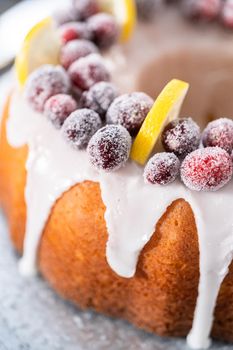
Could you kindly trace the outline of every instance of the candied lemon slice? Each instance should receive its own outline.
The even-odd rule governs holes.
[[[115,17],[117,21],[121,28],[120,41],[123,42],[127,41],[131,36],[133,34],[137,16],[136,9],[135,0],[98,0],[101,8],[102,10],[111,14]]]
[[[134,142],[132,146],[130,158],[142,165],[146,162],[154,147],[166,123],[178,117],[179,112],[189,87],[189,84],[181,80],[173,79],[168,83],[159,95],[144,121]]]
[[[44,64],[57,64],[59,61],[59,53],[61,45],[57,31],[54,23],[52,17],[47,17],[35,25],[29,32],[26,36],[23,43],[21,48],[16,58],[15,65],[17,77],[20,85],[24,85],[25,82],[29,74],[34,70],[40,66]]]

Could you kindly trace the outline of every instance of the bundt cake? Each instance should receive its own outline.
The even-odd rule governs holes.
[[[19,86],[14,87],[7,101],[3,115],[0,144],[0,200],[9,223],[11,238],[16,249],[22,256],[19,266],[20,272],[26,276],[32,275],[38,270],[59,294],[84,309],[90,308],[107,315],[123,318],[141,328],[163,336],[187,336],[189,346],[195,349],[209,348],[211,335],[215,338],[233,342],[233,199],[233,122],[231,118],[233,107],[232,93],[233,87],[233,38],[231,30],[221,27],[221,21],[230,28],[233,23],[229,1],[214,1],[200,0],[163,4],[149,0],[136,1],[139,20],[134,29],[134,0],[109,1],[75,0],[71,10],[55,16],[58,27],[53,27],[51,18],[41,22],[29,34],[16,63]],[[41,54],[42,46],[32,45],[36,36],[43,35],[47,27],[55,31],[62,46],[56,46],[49,35],[51,49]],[[114,3],[120,5],[128,16],[123,24],[108,12]],[[190,91],[182,109],[183,118],[176,118],[189,87]],[[36,51],[33,64],[24,62],[31,59],[30,44]],[[56,51],[59,47],[59,60],[56,62]]]

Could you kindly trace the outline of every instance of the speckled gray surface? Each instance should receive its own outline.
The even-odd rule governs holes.
[[[8,237],[6,224],[4,218],[0,215],[0,350],[104,350],[187,350],[184,340],[178,340],[162,339],[138,330],[121,320],[115,320],[90,312],[82,312],[58,297],[40,277],[25,280],[18,274],[17,265],[18,258],[13,250]],[[233,346],[226,345],[214,344],[211,349],[220,350],[228,350],[233,349]]]

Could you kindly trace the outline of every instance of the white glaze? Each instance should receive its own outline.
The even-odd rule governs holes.
[[[64,192],[77,183],[87,180],[98,181],[101,187],[102,198],[107,209],[105,215],[109,236],[106,255],[110,266],[115,272],[124,277],[132,277],[135,273],[138,257],[143,247],[149,240],[154,231],[155,225],[168,206],[176,199],[183,198],[189,202],[194,212],[199,236],[200,254],[200,276],[199,295],[192,330],[188,338],[189,345],[193,348],[206,348],[209,344],[209,335],[212,324],[213,315],[216,299],[221,283],[227,272],[232,258],[233,246],[233,223],[231,219],[233,210],[232,194],[233,190],[233,181],[220,191],[213,193],[199,193],[190,191],[178,181],[168,186],[163,187],[143,184],[142,168],[133,163],[129,162],[126,167],[117,172],[109,174],[96,172],[90,165],[85,151],[75,151],[63,141],[61,133],[57,130],[41,115],[31,110],[20,94],[15,94],[12,99],[10,117],[7,124],[7,134],[9,143],[16,148],[28,143],[29,149],[29,154],[27,162],[27,183],[25,194],[27,209],[27,223],[23,257],[20,264],[21,272],[25,275],[30,275],[36,271],[36,254],[45,223],[55,202]]]

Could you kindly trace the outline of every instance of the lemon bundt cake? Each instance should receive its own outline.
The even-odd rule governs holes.
[[[233,88],[233,36],[220,22],[229,27],[233,24],[230,1],[190,1],[167,4],[150,0],[136,0],[139,20],[135,27],[135,4],[133,0],[105,1],[75,0],[71,9],[55,15],[56,25],[50,17],[36,25],[28,35],[16,62],[16,69],[19,86],[14,88],[6,104],[2,122],[0,145],[0,199],[8,220],[13,244],[22,255],[19,266],[22,275],[31,276],[38,270],[60,295],[83,308],[90,308],[107,315],[123,318],[144,329],[160,335],[187,336],[189,346],[196,349],[209,347],[211,335],[215,338],[233,342],[233,240],[232,236],[233,188],[233,122],[231,118],[233,107],[231,95]],[[177,118],[182,106],[182,114],[190,117]],[[190,84],[190,92],[184,100]]]

